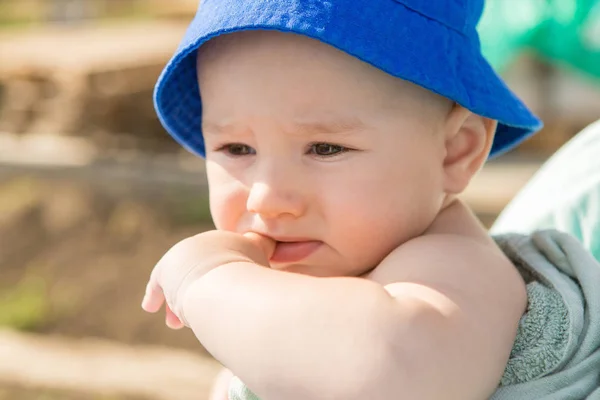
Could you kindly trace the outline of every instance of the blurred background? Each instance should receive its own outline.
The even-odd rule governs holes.
[[[149,271],[162,254],[178,240],[211,227],[202,161],[183,151],[162,129],[152,107],[152,89],[160,71],[174,51],[197,7],[197,0],[0,0],[0,399],[204,399],[217,367],[188,331],[173,332],[164,327],[161,317],[144,314],[139,306]],[[600,118],[600,0],[488,0],[480,28],[484,53],[513,90],[546,122],[543,131],[509,154],[489,163],[464,195],[487,226],[543,162],[584,126]]]

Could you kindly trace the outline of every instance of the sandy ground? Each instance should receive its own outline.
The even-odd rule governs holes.
[[[10,385],[0,386],[0,399],[7,398],[9,392],[13,395],[12,399],[22,399],[34,389],[38,393],[46,393],[43,398],[90,399],[98,398],[113,399],[202,400],[207,398],[211,385],[220,368],[218,364],[207,357],[186,351],[146,346],[128,346],[109,341],[88,339],[75,341],[0,330],[0,382],[10,382]]]

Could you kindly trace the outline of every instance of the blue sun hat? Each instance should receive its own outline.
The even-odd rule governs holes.
[[[204,157],[205,151],[201,127],[202,107],[196,73],[196,51],[203,43],[219,35],[248,30],[272,30],[303,35],[319,40],[378,68],[391,75],[414,83],[450,99],[475,113],[499,121],[490,156],[496,156],[511,149],[541,128],[542,123],[511,91],[482,56],[476,27],[483,10],[483,0],[202,0],[197,12],[175,54],[163,70],[155,87],[154,100],[158,116],[165,129],[182,145],[191,152]]]

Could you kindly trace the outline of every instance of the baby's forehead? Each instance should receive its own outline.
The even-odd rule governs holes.
[[[377,107],[407,108],[420,113],[430,113],[436,110],[447,110],[450,101],[420,86],[392,76],[373,66],[322,42],[302,35],[272,31],[261,31],[257,30],[222,35],[211,39],[198,50],[198,74],[200,85],[214,86],[219,83],[244,85],[249,80],[259,81],[263,75],[271,81],[279,80],[281,92],[288,88],[296,93],[315,90],[317,96],[333,96],[335,91],[343,98],[357,96]],[[256,95],[261,96],[264,92],[258,89]],[[222,92],[217,86],[216,91]]]

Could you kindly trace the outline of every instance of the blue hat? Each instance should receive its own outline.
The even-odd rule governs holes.
[[[476,26],[483,10],[483,0],[202,0],[197,12],[173,58],[169,61],[158,80],[153,97],[159,119],[168,132],[187,149],[201,156],[205,155],[201,126],[202,107],[196,75],[196,50],[206,41],[219,35],[246,30],[273,30],[304,35],[321,41],[347,53],[392,75],[414,83],[448,98],[477,114],[499,121],[490,156],[495,156],[512,148],[541,128],[541,122],[509,89],[482,56]]]

